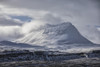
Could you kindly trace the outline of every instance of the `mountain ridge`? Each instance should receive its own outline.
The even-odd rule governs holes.
[[[93,43],[81,35],[74,25],[72,25],[69,21],[68,23],[64,23],[52,25],[53,24],[47,24],[43,26],[42,26],[36,30],[34,32],[34,30],[30,33],[22,38],[21,38],[17,40],[16,41],[16,42],[23,43],[36,44],[40,45],[41,44],[61,44],[59,45],[66,44],[70,44],[75,43],[82,44],[80,43],[85,44],[93,44]]]

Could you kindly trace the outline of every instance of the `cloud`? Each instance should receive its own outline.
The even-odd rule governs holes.
[[[16,19],[12,19],[8,17],[0,17],[0,26],[13,26],[20,25],[18,26],[22,25],[22,21],[21,23],[20,21]]]
[[[29,22],[33,19],[31,17],[25,16],[9,16],[13,19],[17,19],[24,22]]]
[[[19,14],[17,13],[31,16],[34,18],[40,18],[44,16],[45,14],[50,13],[59,17],[62,19],[64,20],[62,21],[68,21],[72,22],[75,26],[82,25],[97,25],[99,24],[100,26],[100,21],[99,16],[100,18],[100,12],[98,6],[98,5],[95,1],[89,0],[88,1],[86,0],[82,1],[84,0],[76,0],[78,1],[74,0],[42,0],[44,1],[38,0],[11,0],[9,1],[5,0],[1,2],[2,5],[6,5],[5,6],[7,10],[4,9],[4,11],[7,11],[4,13],[10,13],[8,12],[15,14]],[[8,10],[7,8],[8,6]]]
[[[22,27],[22,32],[24,33],[28,33],[32,32],[32,31],[37,29],[42,26],[49,23],[50,24],[55,24],[62,23],[63,22],[61,18],[57,16],[51,15],[53,14],[47,13],[49,14],[45,14],[43,17],[35,19],[32,21],[28,23],[23,24]]]
[[[98,29],[99,32],[100,30],[100,28],[96,28]]]
[[[32,29],[38,28],[41,25],[46,23],[50,23],[51,25],[51,23],[55,24],[63,22],[67,22],[68,21],[72,23],[76,26],[81,33],[83,35],[90,40],[94,42],[99,41],[100,39],[98,29],[97,31],[95,27],[92,26],[98,25],[100,25],[100,18],[99,20],[100,14],[100,7],[99,9],[100,1],[98,0],[41,0],[43,1],[39,0],[8,0],[10,1],[6,0],[0,0],[0,14],[4,15],[5,16],[13,15],[16,16],[27,16],[33,18],[34,18],[31,22],[27,23],[23,23],[22,26],[22,29],[24,33],[26,33],[32,31]],[[1,27],[3,25],[18,25],[18,26],[22,24],[19,23],[21,22],[17,20],[17,21],[11,18],[12,19],[8,19],[4,17],[0,19],[3,22],[0,22]],[[87,25],[91,26],[93,27],[92,28],[87,27]],[[92,33],[94,33],[93,35],[92,37]]]
[[[22,29],[22,33],[27,34],[31,32],[33,31],[31,30],[35,30],[41,26],[45,24],[41,23],[41,21],[31,21],[31,22],[23,24]]]
[[[88,0],[76,0],[78,1],[72,0],[42,0],[44,1],[38,0],[9,0],[11,1],[3,0],[5,1],[1,2],[2,4],[11,8],[16,9],[18,10],[15,12],[20,11],[20,13],[23,12],[25,14],[29,14],[31,10],[32,11],[34,12],[31,12],[31,16],[32,15],[35,17],[34,13],[35,14],[36,14],[42,17],[44,15],[40,15],[42,14],[42,11],[44,11],[44,13],[49,12],[53,14],[55,14],[60,17],[63,18],[64,21],[69,21],[76,25],[85,25],[89,24],[94,25],[94,24],[96,25],[100,24],[99,22],[100,22],[99,18],[100,14],[99,10],[97,9],[100,9],[96,6],[98,6],[97,3],[93,2],[95,1],[90,0],[86,1]],[[12,11],[11,13],[13,13]]]
[[[48,13],[49,14],[45,14],[42,18],[38,19],[46,23],[53,24],[58,24],[63,22],[63,19],[61,17]]]
[[[20,27],[18,26],[0,26],[0,40],[11,40],[16,39],[22,36],[21,32],[20,31]]]

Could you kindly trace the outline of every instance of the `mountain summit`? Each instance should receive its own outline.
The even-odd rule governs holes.
[[[73,25],[69,22],[65,22],[67,23],[55,24],[57,25],[47,24],[45,25],[40,27],[36,30],[34,30],[30,33],[22,38],[18,39],[17,42],[26,43],[40,45],[49,45],[54,44],[58,45],[69,44],[75,44],[73,43],[78,44],[92,44],[92,42],[91,42],[80,34],[78,30],[76,29],[74,25]]]

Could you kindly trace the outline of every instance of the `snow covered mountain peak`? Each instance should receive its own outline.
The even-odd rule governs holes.
[[[72,23],[68,22],[63,22],[65,23],[55,24],[47,24],[44,26],[52,27],[61,25],[59,26],[63,25],[61,26],[66,26],[67,27],[72,25]]]
[[[47,24],[45,25],[40,27],[40,28],[34,31],[33,31],[22,38],[21,38],[17,40],[16,41],[16,42],[25,43],[33,44],[38,45],[52,45],[56,44],[56,45],[71,44],[75,44],[73,43],[78,44],[92,44],[92,42],[91,42],[82,36],[75,27],[76,26],[72,25],[69,21],[68,23],[66,22],[67,23],[55,24],[57,25]]]

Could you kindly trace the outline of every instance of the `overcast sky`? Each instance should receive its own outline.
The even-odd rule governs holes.
[[[95,43],[96,43],[100,44],[100,0],[0,0],[0,40],[14,40],[24,36],[26,33],[27,35],[30,30],[30,28],[34,28],[38,27],[39,25],[47,23],[52,24],[56,24],[64,22],[70,22],[74,25],[75,25],[77,29],[78,29],[80,33],[88,39]],[[33,26],[34,24],[34,27]]]

